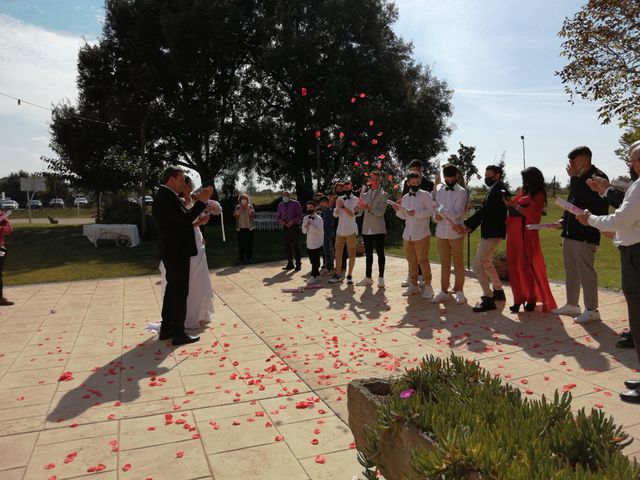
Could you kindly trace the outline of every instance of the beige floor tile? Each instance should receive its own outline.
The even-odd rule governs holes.
[[[360,479],[364,478],[361,474],[364,469],[358,462],[357,457],[357,452],[354,448],[324,455],[325,463],[316,463],[316,457],[304,458],[300,462],[307,473],[312,480],[333,480],[343,478],[346,480]]]
[[[117,452],[113,452],[113,446],[109,443],[118,440],[114,435],[93,438],[36,446],[32,455],[24,479],[41,479],[45,475],[56,475],[58,479],[70,478],[88,474],[87,469],[101,464],[105,466],[105,471],[114,471],[117,467]],[[64,460],[72,453],[78,454],[71,462],[65,464]],[[56,466],[47,470],[45,466],[51,464]]]
[[[14,469],[10,470],[0,471],[0,478],[2,478],[2,480],[22,480],[25,472],[27,468],[17,468],[19,469]]]
[[[297,458],[314,457],[318,455],[343,450],[348,448],[353,439],[351,432],[347,425],[335,416],[332,416],[327,418],[310,420],[282,425],[278,425],[278,431],[284,436],[284,440]],[[311,443],[317,439],[317,444]]]
[[[18,467],[26,467],[38,437],[38,433],[23,434],[0,437],[0,452],[3,452],[0,456],[0,478],[4,478],[4,470],[14,469]]]
[[[128,450],[192,439],[196,431],[196,424],[191,412],[185,411],[171,411],[169,418],[164,415],[150,415],[137,418],[127,419],[120,421],[120,442],[121,450]]]
[[[202,446],[199,440],[190,440],[180,442],[160,445],[121,452],[119,458],[118,474],[120,479],[143,479],[149,476],[155,479],[167,479],[186,480],[200,478],[210,478],[210,472]],[[131,467],[126,469],[125,465]]]
[[[118,434],[118,422],[105,421],[93,423],[89,425],[79,425],[72,428],[68,427],[57,428],[41,431],[39,435],[37,445],[43,445],[56,444],[84,439],[88,439],[98,437],[105,437],[116,438]]]
[[[216,480],[243,480],[251,478],[268,478],[294,480],[305,480],[309,478],[305,471],[291,452],[283,442],[260,446],[235,451],[209,455],[209,462]]]
[[[275,425],[281,425],[315,419],[320,419],[325,418],[331,415],[331,411],[326,404],[311,392],[280,398],[274,398],[263,400],[260,402],[264,410],[270,417]],[[305,408],[295,408],[298,403],[305,403]],[[313,402],[313,405],[306,406],[307,402]]]

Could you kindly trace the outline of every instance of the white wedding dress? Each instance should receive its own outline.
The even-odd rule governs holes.
[[[185,325],[185,330],[197,330],[209,324],[212,320],[214,311],[213,302],[214,294],[210,278],[205,247],[202,233],[199,227],[194,227],[195,240],[198,252],[196,256],[192,256],[190,260],[189,291],[187,302],[187,311]],[[164,298],[164,294],[166,283],[166,274],[164,266],[160,261],[161,283],[161,298]],[[152,323],[147,326],[147,330],[159,332],[160,327],[160,323]]]

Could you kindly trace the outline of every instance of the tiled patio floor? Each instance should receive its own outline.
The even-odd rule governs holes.
[[[572,320],[534,312],[515,315],[502,311],[473,315],[468,305],[435,305],[418,297],[403,298],[399,284],[407,272],[404,260],[392,257],[387,259],[387,289],[340,286],[295,294],[281,293],[280,288],[301,285],[301,275],[280,271],[281,264],[265,264],[211,271],[216,294],[214,323],[197,344],[173,349],[143,329],[148,322],[158,321],[161,301],[156,276],[26,286],[7,289],[7,294],[17,305],[0,309],[0,322],[4,333],[0,338],[0,479],[130,478],[135,479],[351,479],[361,471],[346,422],[346,385],[353,378],[388,375],[416,364],[423,355],[448,356],[452,351],[480,361],[486,368],[535,397],[565,388],[573,392],[575,407],[602,408],[637,439],[627,450],[634,457],[640,450],[640,406],[624,404],[617,398],[624,379],[635,376],[630,370],[638,367],[634,351],[615,348],[618,332],[627,325],[626,305],[621,294],[602,290],[600,298],[604,322],[577,326]],[[467,278],[466,293],[475,302],[480,290],[474,279]],[[559,304],[564,301],[564,286],[552,285]],[[364,261],[358,258],[355,278],[359,280]],[[439,285],[439,267],[434,264],[434,286]]]

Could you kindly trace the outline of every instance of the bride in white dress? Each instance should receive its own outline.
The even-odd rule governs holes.
[[[198,254],[190,258],[189,291],[187,302],[187,310],[185,324],[185,330],[194,330],[201,329],[211,323],[214,311],[213,302],[214,294],[209,274],[204,238],[200,226],[208,223],[211,215],[219,215],[222,210],[218,202],[210,200],[205,210],[194,223],[194,233]],[[187,208],[191,208],[191,194],[193,190],[193,184],[190,178],[185,175],[185,190],[181,196]],[[161,294],[163,297],[166,284],[166,276],[164,265],[160,261],[161,283]],[[160,323],[155,323],[148,325],[147,330],[159,332]]]

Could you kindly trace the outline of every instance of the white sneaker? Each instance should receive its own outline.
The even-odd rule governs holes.
[[[378,288],[385,288],[385,282],[383,277],[378,277],[378,281],[377,282]]]
[[[600,321],[601,317],[598,310],[585,310],[584,312],[574,318],[575,322],[580,324],[589,322],[594,321]]]
[[[418,286],[422,287],[423,286],[425,285],[424,279],[422,275],[419,275],[417,280]]]
[[[410,286],[411,285],[410,278],[407,276],[406,280],[401,283],[401,287],[405,288]]]
[[[561,307],[552,310],[552,313],[558,315],[564,315],[574,317],[581,315],[581,310],[579,305],[566,304]]]
[[[329,280],[329,284],[335,284],[342,283],[344,279],[344,277],[341,273],[340,275],[336,274]]]
[[[317,277],[313,276],[311,276],[305,281],[306,285],[312,285],[317,283]]]
[[[373,284],[373,280],[371,278],[367,277],[365,277],[365,278],[358,282],[357,285],[358,286],[368,286]]]
[[[414,285],[410,285],[406,290],[402,292],[402,295],[405,296],[410,296],[419,293],[420,291],[419,287],[418,287]]]
[[[467,300],[463,292],[461,291],[456,291],[454,295],[455,303],[459,305],[467,302]]]
[[[429,285],[425,285],[424,288],[422,295],[422,298],[425,299],[430,299],[434,296],[434,292],[432,287]]]
[[[431,299],[431,303],[441,303],[447,301],[450,297],[450,296],[447,292],[441,291],[438,294],[432,298]]]

